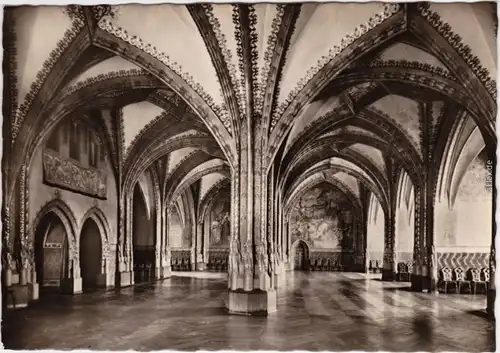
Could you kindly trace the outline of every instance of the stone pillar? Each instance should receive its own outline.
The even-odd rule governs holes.
[[[285,215],[285,226],[286,244],[288,263],[288,268],[289,272],[294,270],[294,265],[292,261],[293,257],[293,254],[291,253],[292,249],[292,245],[291,243],[292,237],[290,233],[290,223],[289,214]]]
[[[394,281],[396,277],[397,266],[396,262],[395,253],[396,248],[395,241],[395,220],[394,213],[385,215],[384,246],[382,278],[383,281]]]
[[[197,224],[196,229],[196,263],[195,267],[196,271],[205,271],[206,269],[206,264],[204,260],[203,254],[204,254],[204,237],[203,233],[204,227],[203,221],[199,220],[195,223]]]
[[[429,190],[427,181],[424,185],[415,187],[415,224],[414,247],[414,273],[412,276],[412,289],[416,291],[424,291],[433,292],[437,291],[438,271],[437,255],[435,250],[433,232],[433,222],[434,212],[432,191]]]
[[[163,243],[162,239],[161,220],[161,204],[159,204],[157,200],[157,196],[155,195],[155,213],[154,211],[155,217],[155,248],[154,279],[158,280],[162,278],[162,247]],[[155,188],[154,191],[156,194],[157,190]]]
[[[231,215],[232,213],[230,252],[229,257],[229,296],[227,304],[229,313],[248,315],[265,315],[276,310],[274,243],[272,238],[268,237],[267,227],[268,215],[267,209],[268,203],[268,191],[266,167],[264,163],[265,158],[262,152],[263,138],[254,138],[254,131],[260,131],[254,128],[255,118],[252,113],[247,115],[241,125],[240,138],[240,145],[238,163],[233,168],[231,184]]]
[[[167,278],[171,277],[171,268],[170,249],[168,237],[168,225],[169,215],[165,207],[162,202],[161,209],[161,218],[162,222],[161,233],[162,246],[161,251],[161,278]]]
[[[129,214],[128,210],[130,202],[122,197],[120,199],[118,210],[119,230],[117,246],[117,264],[115,282],[116,287],[126,287],[133,284],[133,273],[131,272],[130,261],[130,247],[128,243],[129,241],[127,231],[129,225],[128,221],[132,212]]]

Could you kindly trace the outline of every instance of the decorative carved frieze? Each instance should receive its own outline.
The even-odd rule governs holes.
[[[236,67],[233,62],[233,53],[228,47],[226,37],[221,28],[220,20],[215,15],[213,5],[209,4],[203,4],[202,6],[214,33],[222,55],[227,66],[229,77],[234,88],[238,106],[241,115],[245,115],[245,101],[246,101],[244,88],[242,87],[241,72]],[[222,88],[221,90],[221,94],[223,97]]]
[[[107,187],[107,175],[101,171],[93,168],[81,166],[77,161],[63,157],[52,151],[47,149],[43,155],[43,167],[44,181],[46,184],[59,187],[91,196],[106,199]]]

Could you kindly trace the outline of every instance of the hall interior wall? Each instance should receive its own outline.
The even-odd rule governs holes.
[[[472,267],[479,268],[488,266],[492,235],[492,224],[493,220],[492,211],[491,171],[486,158],[483,154],[473,160],[467,169],[458,189],[455,201],[450,203],[449,196],[436,201],[435,212],[435,233],[436,249],[439,267],[461,267],[465,270]]]
[[[290,216],[289,230],[290,231],[292,249],[300,239],[305,242],[310,253],[308,257],[310,262],[309,266],[311,270],[338,270],[355,271],[360,269],[356,266],[356,255],[362,255],[362,249],[355,249],[355,244],[362,235],[356,227],[354,207],[345,194],[330,184],[325,182],[315,186],[306,191],[293,206]]]
[[[372,196],[368,212],[367,227],[367,261],[378,261],[381,269],[384,253],[384,242],[385,222],[384,211],[380,203],[376,198]]]
[[[115,262],[116,258],[117,230],[117,210],[118,204],[115,180],[111,165],[107,157],[104,162],[99,164],[99,170],[106,174],[106,199],[101,199],[89,196],[61,188],[48,185],[44,183],[43,156],[45,150],[45,146],[39,146],[34,153],[29,170],[28,179],[28,188],[29,198],[28,202],[29,212],[29,217],[28,222],[30,229],[34,232],[37,226],[35,223],[37,216],[42,208],[47,204],[55,199],[60,200],[67,205],[73,216],[77,227],[75,244],[79,253],[81,227],[83,226],[84,217],[91,209],[98,208],[103,214],[109,227],[108,242],[109,247],[107,272],[109,285],[113,284],[116,268]],[[63,158],[69,158],[64,151],[68,151],[69,139],[66,144],[62,138],[60,149]],[[19,276],[13,275],[13,283],[19,282]],[[83,134],[89,132],[81,129],[79,133],[83,138]],[[56,129],[54,133],[61,133],[61,131]]]

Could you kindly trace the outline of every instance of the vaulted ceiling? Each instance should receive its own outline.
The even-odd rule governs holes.
[[[227,178],[237,159],[241,121],[249,114],[261,117],[269,165],[274,165],[283,194],[290,195],[320,177],[341,183],[359,197],[361,184],[387,204],[387,187],[396,170],[405,170],[415,183],[419,178],[427,156],[434,154],[451,166],[447,190],[455,190],[471,159],[487,146],[495,146],[494,121],[496,114],[496,10],[491,3],[396,4],[374,3],[330,3],[229,5],[143,5],[43,7],[13,7],[7,9],[5,24],[7,67],[6,115],[11,119],[11,150],[28,156],[58,121],[69,115],[89,113],[102,124],[109,139],[109,149],[115,160],[116,171],[125,172],[124,185],[130,189],[147,168],[152,168],[166,195],[178,196],[178,190],[198,182],[200,200]],[[18,161],[13,161],[12,179],[20,166]]]

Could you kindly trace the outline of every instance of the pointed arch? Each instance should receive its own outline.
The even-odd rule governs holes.
[[[226,188],[230,187],[230,178],[225,178],[220,180],[212,186],[201,200],[199,204],[198,212],[197,212],[200,225],[204,221],[206,213],[210,206],[213,200],[217,197],[220,192]]]
[[[34,219],[31,229],[32,233],[31,238],[35,239],[36,234],[35,234],[37,227],[45,216],[50,213],[54,213],[60,220],[63,225],[68,238],[69,256],[69,260],[74,260],[79,261],[77,240],[79,232],[79,228],[75,217],[69,206],[62,200],[57,198],[48,202],[44,205],[41,208],[37,213]]]
[[[100,81],[95,82],[67,96],[52,102],[41,111],[37,111],[37,119],[32,123],[24,122],[19,134],[24,138],[18,138],[10,151],[10,155],[16,157],[11,161],[8,175],[10,176],[9,183],[10,187],[7,190],[9,199],[13,196],[14,186],[11,181],[15,179],[21,167],[23,161],[27,160],[31,160],[36,149],[51,129],[65,117],[83,106],[88,106],[91,101],[94,105],[99,98],[108,94],[128,91],[132,88],[148,87],[154,86],[159,87],[164,85],[153,77],[135,72],[135,76],[123,76],[118,75],[109,79],[105,78]],[[21,131],[26,127],[29,131],[25,133]],[[96,91],[99,95],[96,98]]]
[[[206,94],[202,97],[187,81],[165,64],[149,53],[114,35],[99,27],[96,26],[93,39],[94,45],[118,55],[142,68],[146,70],[156,77],[181,97],[202,120],[216,140],[228,159],[230,165],[234,165],[236,153],[236,145],[233,137],[226,126],[228,125],[223,122],[224,118],[222,111],[214,112],[215,108],[209,105],[207,101],[211,101],[211,97]],[[196,87],[200,88],[198,84]]]
[[[220,173],[226,176],[226,177],[230,177],[230,170],[228,166],[215,160],[210,161],[202,164],[190,171],[175,188],[170,190],[165,199],[167,206],[173,202],[181,195],[182,195],[187,188],[196,181],[206,175],[214,173]]]
[[[336,140],[342,140],[342,135],[348,139],[344,142],[362,143],[393,155],[405,168],[409,172],[410,176],[415,182],[419,180],[422,167],[422,159],[408,137],[404,130],[383,113],[369,109],[358,112],[355,118],[352,117],[352,112],[341,107],[326,114],[319,119],[315,120],[312,124],[304,129],[300,135],[295,138],[292,144],[285,154],[281,162],[284,167],[282,173],[286,173],[287,167],[292,164],[294,159],[306,150],[311,149],[313,144],[321,145],[328,137],[330,145],[337,143]],[[336,128],[340,128],[346,126],[352,126],[359,127],[376,135],[378,139],[363,134],[345,133],[327,137],[319,137],[326,131],[330,131]],[[375,147],[374,143],[379,146]]]
[[[486,146],[493,148],[496,144],[495,124],[497,107],[496,102],[496,81],[488,78],[489,74],[482,66],[479,59],[462,43],[460,36],[453,33],[450,26],[442,21],[438,14],[430,10],[429,3],[416,4],[420,15],[413,15],[409,25],[410,32],[418,38],[429,50],[437,58],[453,73],[462,87],[469,99],[475,102],[479,110],[480,114],[473,116],[481,130]]]
[[[124,192],[129,192],[134,182],[139,176],[143,172],[148,168],[159,158],[179,149],[187,147],[204,148],[218,148],[214,138],[205,134],[197,133],[195,134],[174,136],[166,141],[158,139],[159,143],[150,147],[142,152],[141,154],[128,169],[124,177]]]
[[[103,247],[109,243],[109,238],[111,234],[111,230],[109,224],[105,215],[101,209],[97,206],[93,206],[85,213],[80,222],[79,230],[81,230],[83,226],[88,219],[92,219],[96,224],[99,228],[101,235]]]
[[[309,102],[320,93],[322,89],[328,85],[343,69],[367,52],[376,48],[385,42],[406,31],[406,11],[400,8],[399,4],[390,4],[394,7],[388,7],[384,13],[385,19],[377,25],[364,33],[362,31],[355,39],[323,66],[314,71],[315,73],[290,101],[285,108],[277,111],[276,116],[271,123],[272,130],[269,140],[270,151],[269,160],[274,160],[276,152],[281,144],[283,138],[291,128],[296,117],[299,116]]]

